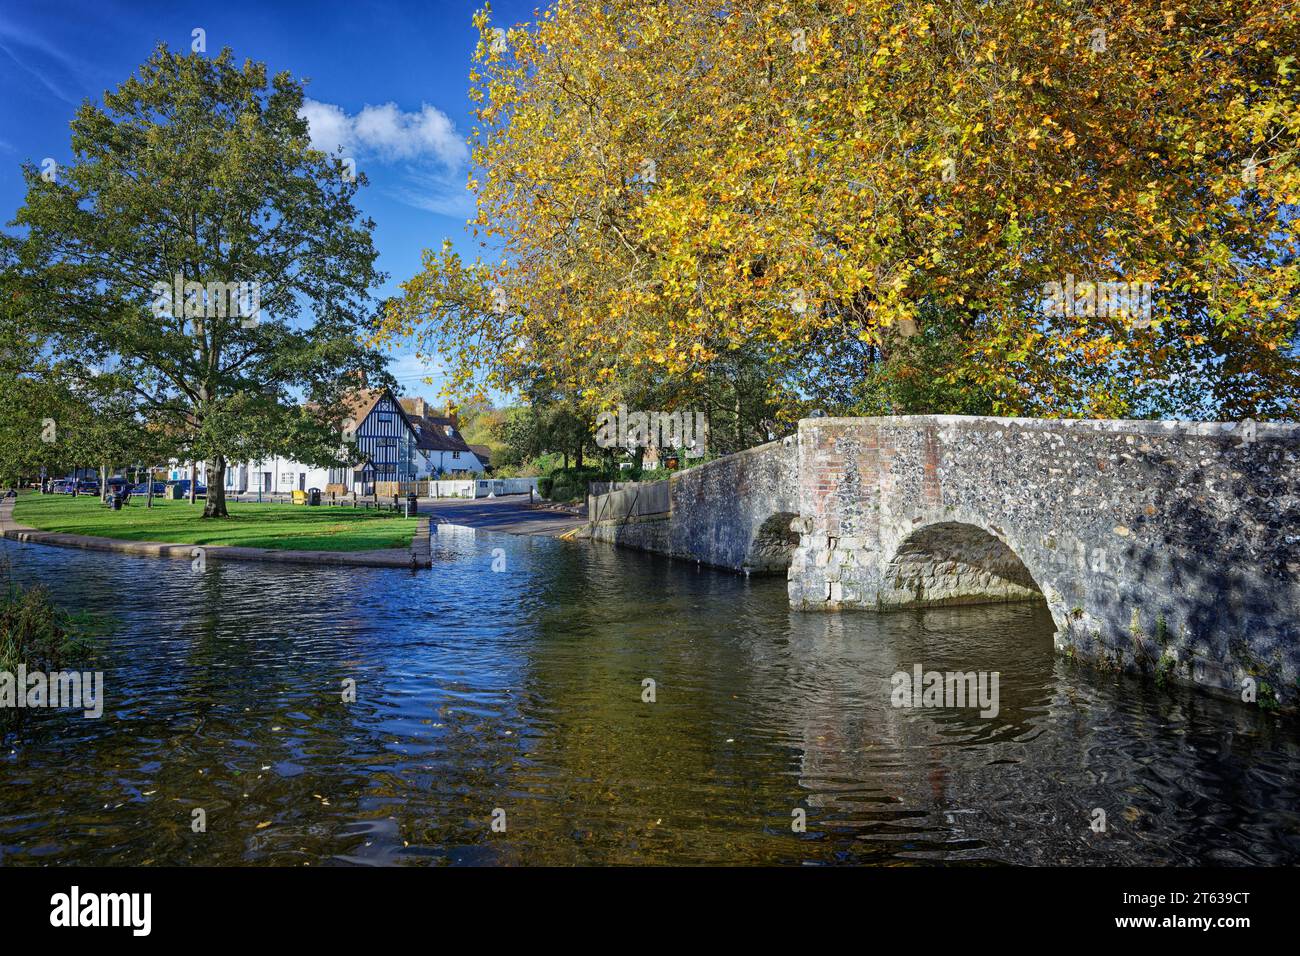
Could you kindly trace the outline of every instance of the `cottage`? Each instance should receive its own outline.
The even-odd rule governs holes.
[[[401,405],[417,434],[416,450],[421,478],[432,478],[462,472],[482,473],[484,464],[465,442],[459,432],[457,415],[449,409],[442,417],[433,415],[430,406],[421,398],[401,398]]]
[[[345,448],[350,452],[348,465],[329,469],[325,488],[327,492],[371,494],[376,483],[412,481],[419,477],[419,464],[415,451],[417,433],[395,396],[387,389],[357,391],[349,399],[349,416],[344,425]]]

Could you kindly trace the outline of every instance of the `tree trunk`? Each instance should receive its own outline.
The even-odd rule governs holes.
[[[190,472],[189,503],[193,505],[196,503],[197,487],[197,463],[192,461]]]
[[[742,409],[739,382],[736,386],[735,409],[735,446],[733,451],[737,452],[744,449],[742,423]]]
[[[108,466],[101,464],[99,469],[100,479],[100,494],[101,502],[107,502],[108,496],[108,487],[107,483],[108,473]]]
[[[225,476],[227,464],[223,456],[219,455],[209,462],[206,501],[203,514],[203,518],[218,517],[228,517],[225,494]]]
[[[580,470],[583,468],[583,458],[584,444],[583,440],[579,438],[576,448],[575,464],[577,469]]]
[[[147,509],[151,509],[152,505],[153,493],[152,489],[154,481],[153,476],[153,470],[151,465],[146,472],[147,489],[146,496],[146,505]]]

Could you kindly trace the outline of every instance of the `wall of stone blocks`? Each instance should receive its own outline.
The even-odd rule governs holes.
[[[784,573],[795,541],[789,526],[797,511],[796,447],[792,436],[675,473],[668,481],[668,518],[645,515],[592,522],[591,538],[729,570],[756,573]],[[589,502],[589,515],[608,514],[599,497]],[[789,540],[784,554],[779,554],[778,539],[783,536]]]

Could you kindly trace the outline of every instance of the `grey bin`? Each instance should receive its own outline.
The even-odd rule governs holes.
[[[309,506],[321,506],[321,490],[318,488],[311,488],[308,492],[308,500],[307,502]]]

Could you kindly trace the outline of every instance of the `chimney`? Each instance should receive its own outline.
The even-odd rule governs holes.
[[[458,416],[452,403],[448,401],[445,408],[445,417],[449,419],[453,427],[458,429]]]

